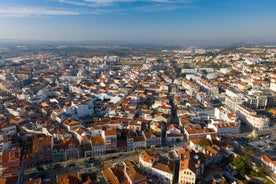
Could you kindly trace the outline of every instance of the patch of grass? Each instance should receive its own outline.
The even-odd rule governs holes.
[[[266,178],[267,179],[266,184],[274,184],[274,182]]]

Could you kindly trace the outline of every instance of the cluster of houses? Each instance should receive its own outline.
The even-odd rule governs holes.
[[[1,177],[16,176],[20,179],[22,174],[22,168],[36,166],[46,163],[51,163],[119,152],[139,150],[139,167],[130,161],[126,161],[123,166],[119,165],[106,169],[102,172],[108,183],[122,183],[126,180],[130,183],[144,182],[150,178],[155,177],[161,182],[195,183],[202,176],[207,173],[202,171],[209,165],[198,160],[199,156],[189,150],[199,150],[202,140],[219,141],[221,136],[239,134],[241,123],[245,123],[252,128],[260,130],[268,127],[270,123],[270,117],[257,113],[257,109],[275,108],[276,104],[275,74],[263,66],[258,66],[259,62],[252,65],[244,55],[219,55],[215,58],[207,57],[202,59],[212,60],[216,63],[234,64],[229,70],[241,72],[242,78],[238,79],[234,77],[225,78],[221,73],[229,73],[226,69],[221,71],[211,68],[182,69],[186,76],[178,77],[172,69],[168,57],[164,61],[164,65],[159,63],[155,57],[143,58],[120,58],[116,56],[104,57],[80,58],[71,57],[64,58],[49,54],[42,54],[33,56],[33,62],[26,63],[17,66],[1,68],[0,85],[1,94],[0,99],[0,133]],[[167,155],[153,155],[143,150],[149,148],[175,144],[186,140],[190,149],[175,149]],[[228,145],[219,148],[207,147],[203,152],[208,155],[214,156],[221,151],[229,157],[228,151],[234,148]],[[133,67],[122,65],[121,61],[144,61],[143,67]],[[182,63],[182,54],[177,53],[173,56],[178,64]],[[257,70],[263,71],[247,80],[246,76]],[[257,84],[258,80],[270,80],[269,85]],[[264,161],[268,164],[274,163],[273,158],[265,157]],[[199,61],[195,56],[196,62],[203,62],[200,58]],[[141,178],[134,182],[136,176]],[[208,163],[208,159],[203,161]]]

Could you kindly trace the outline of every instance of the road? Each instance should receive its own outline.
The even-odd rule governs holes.
[[[273,137],[275,134],[275,138],[274,136],[275,139],[276,137],[275,131],[276,133],[276,126],[272,126],[274,127],[264,128],[266,129],[256,131],[256,132],[258,135],[267,134],[271,134]],[[246,128],[246,126],[241,125],[242,132],[234,135],[234,137],[245,137],[251,133],[252,131],[253,130],[248,130],[250,129]]]
[[[90,164],[91,167],[86,167],[89,165],[85,165],[91,157],[86,157],[88,158],[83,158],[71,160],[60,162],[51,163],[40,165],[38,166],[41,167],[47,167],[47,169],[43,171],[39,171],[36,167],[24,168],[24,175],[23,180],[25,181],[32,177],[36,177],[43,176],[43,178],[54,178],[56,175],[70,172],[77,171],[81,174],[89,172],[96,172],[99,178],[100,177],[101,179],[100,169],[96,167],[95,167],[93,163]],[[136,156],[137,158],[140,151],[130,151],[128,152],[122,152],[114,153],[98,156],[94,156],[95,160],[94,159],[95,162],[100,161],[110,161],[110,164],[121,163],[125,160],[130,159],[128,160],[133,160]],[[159,151],[166,152],[170,149],[167,145],[166,147],[154,148],[145,149],[145,150],[157,152]],[[180,146],[184,143],[178,143],[177,142],[178,146]]]

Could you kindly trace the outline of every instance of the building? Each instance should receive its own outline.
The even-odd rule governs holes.
[[[197,84],[201,87],[201,91],[202,90],[208,94],[209,95],[218,94],[219,92],[219,91],[218,87],[212,84],[208,81],[204,79],[201,78],[197,80]]]
[[[212,139],[217,137],[217,133],[213,128],[209,128],[197,129],[191,126],[188,126],[184,128],[184,133],[187,140],[194,139],[199,139],[206,138],[212,140]]]
[[[162,143],[161,133],[160,135],[158,132],[154,132],[154,131],[150,129],[149,131],[145,132],[144,131],[142,132],[144,135],[146,139],[146,147],[149,148],[152,146],[156,147],[160,147]]]
[[[140,167],[143,172],[147,174],[148,177],[151,177],[152,173],[152,166],[155,161],[157,161],[158,155],[152,155],[150,154],[146,151],[141,151],[141,153],[139,155],[139,161]]]
[[[237,105],[242,104],[245,100],[244,96],[239,92],[232,88],[228,89],[226,89],[226,93],[225,104],[228,108],[234,111],[235,111],[235,110],[237,106]]]
[[[180,129],[176,128],[174,124],[170,124],[167,128],[166,135],[166,141],[170,142],[171,141],[182,141],[184,139],[184,135],[182,134]]]
[[[135,150],[144,149],[146,148],[146,139],[144,135],[143,134],[140,136],[134,136],[134,142],[133,147]]]
[[[65,138],[65,148],[66,160],[77,159],[79,158],[80,149],[80,145],[77,139],[75,138],[67,137],[69,138]]]
[[[154,176],[162,183],[171,184],[173,183],[174,169],[174,162],[173,160],[169,160],[168,162],[161,161],[157,161],[153,163],[152,168],[152,176]]]
[[[178,180],[178,184],[187,184],[187,183],[191,184],[195,184],[196,180],[196,168],[195,163],[191,160],[190,156],[190,152],[186,150],[182,149],[178,151],[178,153],[180,158],[179,175]]]
[[[186,79],[185,78],[182,82],[182,86],[185,90],[186,93],[190,96],[194,96],[198,93],[199,89],[199,87],[197,85],[190,81]]]
[[[137,166],[132,162],[128,160],[127,160],[123,162],[124,166],[124,171],[125,177],[126,177],[128,182],[130,183],[128,184],[134,184],[147,183],[147,177],[143,175]]]
[[[104,138],[106,147],[106,151],[109,152],[117,151],[117,138],[116,127],[111,127],[105,130]]]
[[[221,122],[216,122],[208,124],[208,128],[210,128],[214,129],[217,133],[219,135],[229,135],[237,133],[241,132],[240,131],[240,125],[237,123],[231,122],[233,123]]]
[[[243,105],[238,105],[236,109],[236,113],[238,117],[241,121],[246,123],[247,124],[252,127],[260,130],[268,127],[269,125],[270,119],[267,117],[263,115],[258,115],[256,111],[250,108]]]
[[[53,143],[53,138],[51,137],[40,137],[39,140],[39,159],[40,163],[43,163],[52,162]]]
[[[219,108],[215,108],[215,118],[218,120],[226,122],[236,122],[237,118],[236,114],[234,112],[227,109],[223,107],[217,107]]]
[[[56,179],[57,183],[61,183],[76,184],[80,184],[79,173],[77,172],[69,172],[71,173],[60,174],[56,175]]]
[[[261,159],[264,164],[271,168],[271,169],[276,175],[276,158],[275,156],[263,155]]]
[[[102,136],[95,136],[91,138],[92,148],[92,154],[93,156],[98,155],[104,155],[106,151],[106,148],[104,140]]]
[[[57,141],[56,139],[54,142],[52,157],[53,162],[59,162],[64,161],[66,160],[66,156],[65,147],[63,140]]]
[[[243,103],[244,105],[253,109],[260,109],[271,108],[276,107],[276,92],[275,92],[268,90],[261,90],[263,91],[258,91],[254,92],[251,94],[245,95],[245,102]]]

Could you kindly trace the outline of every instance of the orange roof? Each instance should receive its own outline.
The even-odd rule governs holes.
[[[264,161],[268,163],[272,162],[272,160],[266,155],[263,156]]]
[[[157,158],[151,155],[146,151],[142,151],[140,154],[141,157],[144,161],[149,162],[153,162],[154,157],[155,158]]]
[[[41,179],[31,179],[27,181],[23,184],[40,184],[41,183]]]
[[[167,164],[160,162],[155,162],[152,167],[156,168],[157,169],[168,173],[173,174],[173,169],[174,169],[173,165],[174,167],[173,160],[172,162],[170,159],[169,164]]]
[[[126,172],[128,176],[133,183],[138,180],[141,182],[147,180],[146,176],[145,176],[139,171],[137,167],[133,166],[135,167],[130,167]]]
[[[2,159],[2,164],[5,165],[9,163],[10,162],[16,163],[19,168],[20,164],[20,152],[19,148],[17,148],[13,150],[6,150],[3,152]]]
[[[107,169],[102,170],[102,173],[104,177],[108,184],[119,184],[119,180],[118,179],[115,175],[110,168],[105,168]]]
[[[52,137],[40,137],[39,140],[39,145],[42,146],[50,146],[52,143]]]
[[[116,129],[107,129],[109,130],[105,130],[105,135],[108,136],[116,136],[117,134],[116,133]]]
[[[62,184],[78,184],[80,183],[79,180],[78,176],[79,178],[78,172],[73,172],[69,173],[61,174],[57,175],[57,183]]]
[[[17,177],[19,176],[9,176],[11,177],[7,177],[3,178],[5,177],[0,177],[0,183],[2,184],[6,184],[17,183],[19,178]]]
[[[91,138],[92,146],[95,146],[104,145],[104,138],[103,140],[102,136],[96,136]]]
[[[209,146],[206,148],[206,152],[208,152],[212,154],[213,155],[215,155],[219,152],[213,148]]]

